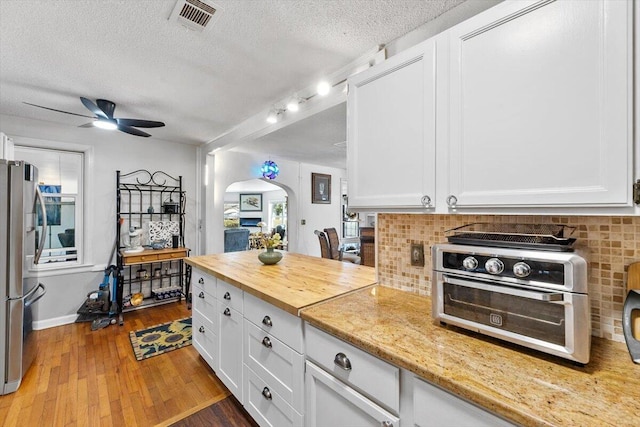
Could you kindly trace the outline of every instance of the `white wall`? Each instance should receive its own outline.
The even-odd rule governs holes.
[[[157,139],[136,137],[119,132],[109,132],[98,129],[82,128],[4,115],[0,115],[0,129],[14,140],[15,145],[25,145],[47,147],[63,146],[72,149],[86,148],[90,159],[85,181],[85,229],[84,244],[86,256],[83,267],[41,274],[41,281],[47,288],[47,293],[36,305],[34,317],[36,327],[41,328],[75,321],[77,309],[81,306],[89,292],[96,289],[102,280],[104,267],[116,261],[109,258],[115,237],[116,221],[116,169],[125,173],[140,169],[146,169],[152,172],[162,170],[170,175],[183,177],[183,187],[186,192],[185,243],[189,247],[196,244],[196,185],[197,147],[169,142]]]
[[[334,227],[339,230],[341,217],[340,206],[340,178],[346,178],[346,170],[293,162],[276,158],[270,158],[279,165],[280,173],[276,179],[270,182],[283,188],[289,195],[288,216],[289,227],[287,231],[289,251],[316,256],[320,256],[319,244],[313,230]],[[209,187],[206,191],[208,201],[205,209],[206,227],[206,253],[223,253],[223,208],[226,189],[232,183],[261,177],[260,167],[266,158],[264,154],[248,154],[229,151],[215,153],[209,161]],[[311,176],[312,172],[332,175],[332,204],[311,204]],[[301,220],[305,221],[307,225],[301,225]]]

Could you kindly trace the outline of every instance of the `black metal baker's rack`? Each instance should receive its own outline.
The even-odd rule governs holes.
[[[116,231],[117,260],[118,274],[116,298],[120,321],[122,325],[122,313],[128,311],[181,300],[189,291],[190,269],[182,257],[160,259],[147,262],[139,260],[134,264],[128,263],[124,252],[127,248],[127,242],[123,237],[127,236],[131,226],[145,229],[151,221],[176,221],[178,225],[178,249],[188,256],[188,251],[185,247],[184,237],[185,223],[185,193],[182,182],[182,176],[174,177],[163,171],[150,172],[144,168],[127,173],[116,171],[116,210],[117,214]],[[143,243],[144,250],[139,259],[152,257],[156,253],[152,247]],[[131,296],[138,293],[143,295],[142,303],[134,305],[131,300]],[[145,270],[146,274],[141,276],[140,272]]]

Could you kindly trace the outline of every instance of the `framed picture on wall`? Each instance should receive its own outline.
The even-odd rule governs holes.
[[[249,212],[262,211],[262,194],[240,194],[239,199],[240,208],[240,212]]]
[[[312,173],[312,203],[329,204],[331,203],[331,175],[326,174]]]

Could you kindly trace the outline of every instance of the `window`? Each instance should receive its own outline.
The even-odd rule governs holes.
[[[283,200],[273,200],[269,201],[269,226],[270,230],[278,231],[282,238],[284,239],[284,234],[286,229],[287,217],[287,199]]]
[[[84,153],[31,147],[15,146],[15,157],[32,164],[38,169],[38,185],[44,199],[46,216],[48,228],[45,235],[43,250],[39,265],[45,268],[49,268],[76,265],[82,262],[82,203]],[[43,213],[38,207],[37,214],[37,224],[42,225]],[[38,226],[36,233],[36,247],[40,244],[41,230]]]

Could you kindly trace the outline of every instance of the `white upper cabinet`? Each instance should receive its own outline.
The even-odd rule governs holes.
[[[438,171],[438,179],[447,180],[441,197],[457,207],[508,206],[631,206],[633,173],[632,140],[632,2],[601,0],[506,1],[450,29],[445,35],[449,68],[446,76],[438,76],[444,107],[437,126],[447,126],[448,141],[438,140],[438,146],[448,151],[448,163]]]
[[[435,46],[434,40],[428,40],[391,58],[384,62],[349,79],[347,126],[347,158],[349,185],[349,206],[354,208],[401,207],[433,207],[435,192]]]

